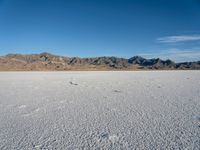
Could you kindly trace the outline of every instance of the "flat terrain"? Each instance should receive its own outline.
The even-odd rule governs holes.
[[[147,71],[125,72],[100,72],[95,72],[0,72],[0,149],[67,149],[146,149],[200,149],[200,71]]]

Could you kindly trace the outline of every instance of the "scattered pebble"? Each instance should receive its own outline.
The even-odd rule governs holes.
[[[119,93],[122,91],[116,90],[114,90],[114,92]]]
[[[72,81],[68,82],[72,85],[79,85],[77,83],[73,83]]]
[[[104,139],[105,137],[107,139],[109,136],[109,134],[107,133],[103,133],[100,135],[101,137],[102,138]]]

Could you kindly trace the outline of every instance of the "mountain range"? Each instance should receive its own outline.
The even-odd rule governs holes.
[[[0,56],[0,71],[50,71],[85,70],[177,70],[199,70],[200,68],[200,61],[192,62],[188,62],[176,63],[171,60],[163,60],[159,58],[147,59],[140,56],[135,56],[128,59],[124,58],[112,57],[97,57],[87,58],[73,57],[69,57],[59,56],[44,52],[45,53],[37,54],[31,54],[27,55],[17,54],[9,54],[4,56]]]

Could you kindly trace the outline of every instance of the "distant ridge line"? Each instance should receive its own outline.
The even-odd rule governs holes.
[[[45,52],[38,54],[8,54],[4,56],[0,56],[0,71],[48,71],[48,70],[52,71],[56,71],[79,70],[200,70],[200,61],[190,62],[175,63],[175,62],[169,59],[165,60],[158,58],[147,59],[140,56],[135,56],[128,59],[111,56],[111,57],[104,56],[100,57],[93,57],[87,58],[73,57],[60,56],[52,54]]]

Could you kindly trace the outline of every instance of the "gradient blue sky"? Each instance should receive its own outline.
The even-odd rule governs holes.
[[[68,56],[93,57],[94,56],[107,56],[130,57],[136,55],[140,55],[148,58],[155,57],[160,57],[164,59],[169,58],[176,61],[187,61],[200,60],[200,0],[0,0],[0,55],[11,53],[39,53],[44,51],[56,54]]]

